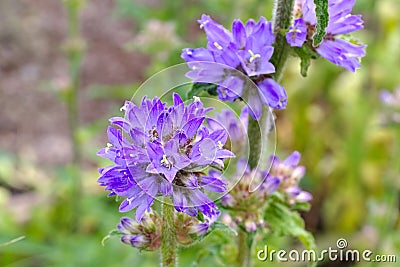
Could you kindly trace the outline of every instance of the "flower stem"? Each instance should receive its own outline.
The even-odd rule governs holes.
[[[160,267],[172,267],[177,266],[177,254],[176,232],[174,224],[174,213],[175,211],[173,205],[165,198],[162,204],[162,216],[163,220],[162,229],[161,255],[161,262]]]
[[[238,234],[237,240],[238,252],[238,256],[237,260],[238,264],[238,267],[250,267],[251,265],[251,254],[252,242],[248,243],[248,234],[244,231],[241,229],[239,229]]]
[[[294,0],[276,0],[273,17],[274,32],[276,39],[274,46],[274,53],[271,59],[271,63],[275,66],[275,70],[274,79],[278,82],[280,82],[290,51],[290,46],[287,44],[285,34],[280,30],[288,29],[290,25],[291,21],[294,3]],[[254,120],[249,115],[248,134],[250,138],[250,151],[248,163],[252,169],[256,167],[265,160],[266,151],[261,151],[267,148],[262,144],[266,145],[268,138],[268,131],[266,128],[270,113],[267,108],[264,107],[262,116],[259,121]],[[248,240],[248,234],[241,230],[240,229],[238,239],[238,258],[239,266],[243,266],[250,267],[250,263],[252,242]]]
[[[274,51],[273,55],[271,59],[271,63],[275,66],[275,72],[274,77],[277,82],[280,81],[289,55],[290,49],[290,45],[286,42],[286,37],[282,30],[288,29],[291,23],[292,15],[294,4],[294,0],[277,0],[275,3],[273,18],[273,22],[274,32],[276,39],[274,46]]]
[[[78,106],[78,95],[80,80],[81,65],[83,54],[83,50],[84,46],[80,36],[79,21],[79,17],[81,5],[79,1],[75,0],[64,1],[68,16],[68,40],[67,40],[64,48],[69,60],[69,65],[70,85],[67,93],[66,102],[68,113],[70,136],[72,147],[72,152],[73,175],[71,175],[73,179],[71,204],[72,208],[71,215],[71,227],[72,231],[77,231],[79,225],[80,211],[81,188],[80,166],[81,158],[81,153],[80,144],[78,136],[79,125]]]

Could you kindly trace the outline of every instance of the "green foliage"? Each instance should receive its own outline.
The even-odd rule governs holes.
[[[313,38],[313,44],[315,47],[319,45],[322,41],[326,33],[325,30],[328,25],[329,20],[328,7],[328,0],[314,0],[316,7],[315,12],[316,10],[317,21],[316,28],[316,32]]]
[[[233,229],[225,224],[221,222],[218,221],[213,224],[211,229],[212,231],[216,230],[221,231],[227,233],[232,236],[236,236],[238,235],[237,231]]]
[[[193,83],[191,90],[188,93],[188,99],[190,99],[194,97],[195,96],[199,96],[202,92],[206,92],[210,95],[217,95],[217,84],[209,83]]]
[[[295,53],[300,59],[301,60],[300,65],[300,72],[303,77],[306,77],[307,75],[308,69],[311,63],[311,59],[315,59],[318,58],[318,54],[314,51],[313,52],[312,48],[307,45],[303,45],[302,47],[295,47],[293,48]]]
[[[304,245],[307,249],[314,250],[316,249],[315,241],[312,234],[305,229],[304,221],[301,217],[298,212],[292,210],[286,203],[279,194],[273,194],[268,202],[268,205],[265,212],[265,221],[271,226],[272,230],[278,234],[285,235],[290,235],[298,238]]]

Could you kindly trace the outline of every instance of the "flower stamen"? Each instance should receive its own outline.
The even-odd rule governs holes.
[[[259,54],[253,54],[255,53],[251,50],[248,50],[248,51],[251,56],[249,60],[250,63],[252,63],[255,59],[260,58],[261,58],[261,55]]]
[[[169,160],[168,160],[166,155],[164,154],[161,161],[160,162],[162,165],[170,170],[171,168],[172,166],[173,168],[173,162],[172,162]]]
[[[213,44],[218,50],[222,50],[223,48],[218,42],[214,42]]]
[[[223,145],[221,141],[217,141],[219,142],[217,144],[220,149],[224,148],[223,147]]]
[[[105,153],[109,153],[107,152],[109,151],[111,147],[112,147],[114,146],[110,143],[105,144],[108,146],[105,148]]]

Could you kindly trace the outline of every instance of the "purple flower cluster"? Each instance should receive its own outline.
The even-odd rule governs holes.
[[[312,199],[312,195],[308,192],[304,191],[299,187],[299,183],[301,179],[305,173],[305,166],[298,166],[301,156],[299,152],[295,151],[283,161],[280,161],[278,157],[275,156],[271,157],[271,161],[272,165],[269,174],[274,178],[279,180],[279,191],[283,192],[288,198],[289,204],[294,204],[300,202],[307,202]]]
[[[261,117],[263,104],[274,108],[281,109],[285,108],[287,101],[287,96],[283,87],[277,83],[271,78],[271,74],[275,72],[273,64],[269,62],[274,50],[272,45],[275,40],[275,37],[272,31],[272,25],[262,16],[257,23],[253,20],[248,20],[245,25],[239,20],[235,20],[232,25],[232,33],[206,15],[203,14],[199,21],[200,27],[205,31],[208,41],[207,48],[199,48],[195,49],[189,48],[184,49],[181,56],[188,64],[191,69],[188,73],[187,76],[197,82],[218,83],[217,91],[219,98],[224,101],[233,101],[239,98],[245,99],[250,107],[250,112],[254,119],[258,119]]]
[[[186,107],[179,95],[173,94],[173,106],[169,107],[156,97],[151,100],[144,97],[140,107],[131,102],[127,101],[122,109],[125,110],[125,118],[119,117],[110,118],[110,122],[116,127],[109,127],[107,132],[109,140],[107,147],[100,150],[97,155],[112,160],[115,164],[99,170],[101,176],[98,181],[100,185],[111,191],[110,195],[115,195],[126,197],[120,206],[120,211],[125,212],[136,208],[136,218],[139,222],[144,214],[149,209],[157,195],[171,196],[177,211],[184,212],[195,217],[199,211],[209,217],[214,217],[216,206],[203,191],[225,192],[225,184],[217,177],[206,175],[202,170],[211,165],[218,165],[223,168],[225,159],[234,157],[233,153],[224,148],[228,133],[223,129],[213,131],[204,126],[205,115],[210,109],[204,107],[200,100],[196,99]]]
[[[352,15],[351,12],[356,0],[328,0],[328,6],[329,20],[324,39],[315,49],[319,55],[335,64],[353,72],[360,67],[360,58],[365,56],[365,50],[366,46],[353,43],[340,38],[340,35],[348,34],[358,30],[363,29],[363,21],[360,15]],[[306,40],[306,36],[310,41],[315,33],[316,25],[316,20],[315,5],[313,0],[297,0],[295,14],[295,19],[294,24],[286,35],[288,43],[292,46],[301,46]]]

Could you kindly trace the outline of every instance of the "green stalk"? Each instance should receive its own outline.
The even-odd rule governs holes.
[[[274,26],[274,33],[276,37],[276,41],[274,45],[274,53],[271,59],[271,63],[273,63],[275,67],[275,72],[274,77],[277,82],[280,82],[290,51],[290,45],[287,44],[285,34],[281,31],[290,27],[291,22],[294,2],[294,0],[278,0],[275,4],[273,24]],[[251,116],[249,117],[248,134],[250,138],[250,147],[249,164],[251,168],[256,167],[259,161],[261,153],[262,143],[266,144],[267,138],[262,136],[270,112],[265,108],[263,108],[263,113],[262,118],[258,121],[253,120]]]
[[[238,262],[238,267],[247,267],[251,266],[251,256],[252,242],[248,243],[248,233],[241,229],[239,229],[238,232],[237,242],[237,246],[239,250],[237,262]]]
[[[274,53],[271,59],[271,63],[275,66],[275,72],[274,77],[277,82],[280,82],[288,57],[289,57],[290,45],[287,43],[285,34],[282,30],[288,29],[291,23],[294,4],[294,0],[279,0],[275,2],[273,18],[273,22],[274,32],[276,39],[274,46]]]
[[[271,59],[271,63],[275,66],[275,70],[274,79],[278,82],[280,82],[287,60],[289,56],[290,48],[289,44],[287,44],[285,35],[282,30],[288,29],[291,23],[294,3],[294,0],[276,0],[273,17],[274,32],[276,39],[274,46],[274,53]],[[251,168],[257,167],[258,163],[263,163],[265,152],[261,151],[263,144],[266,145],[268,138],[266,129],[265,129],[267,120],[270,113],[266,108],[263,108],[263,114],[259,122],[254,120],[249,116],[248,134],[250,141],[250,145],[249,164]],[[240,229],[238,239],[238,265],[247,267],[251,266],[251,254],[252,242],[247,242],[248,238],[248,234]]]
[[[177,251],[176,232],[174,224],[174,213],[175,211],[173,205],[165,198],[162,204],[162,217],[163,221],[162,228],[161,255],[161,262],[160,267],[173,267],[178,266],[177,261]]]
[[[78,108],[78,93],[80,81],[80,74],[84,45],[80,36],[79,21],[79,11],[83,1],[71,0],[64,1],[68,16],[68,39],[65,45],[65,51],[68,57],[69,65],[70,85],[66,94],[66,101],[68,113],[69,129],[73,155],[72,162],[74,171],[72,177],[73,181],[72,186],[72,193],[71,204],[72,208],[71,215],[71,227],[72,231],[76,231],[79,225],[80,209],[80,201],[82,193],[81,186],[80,168],[81,156],[80,142],[78,136],[79,125]]]

